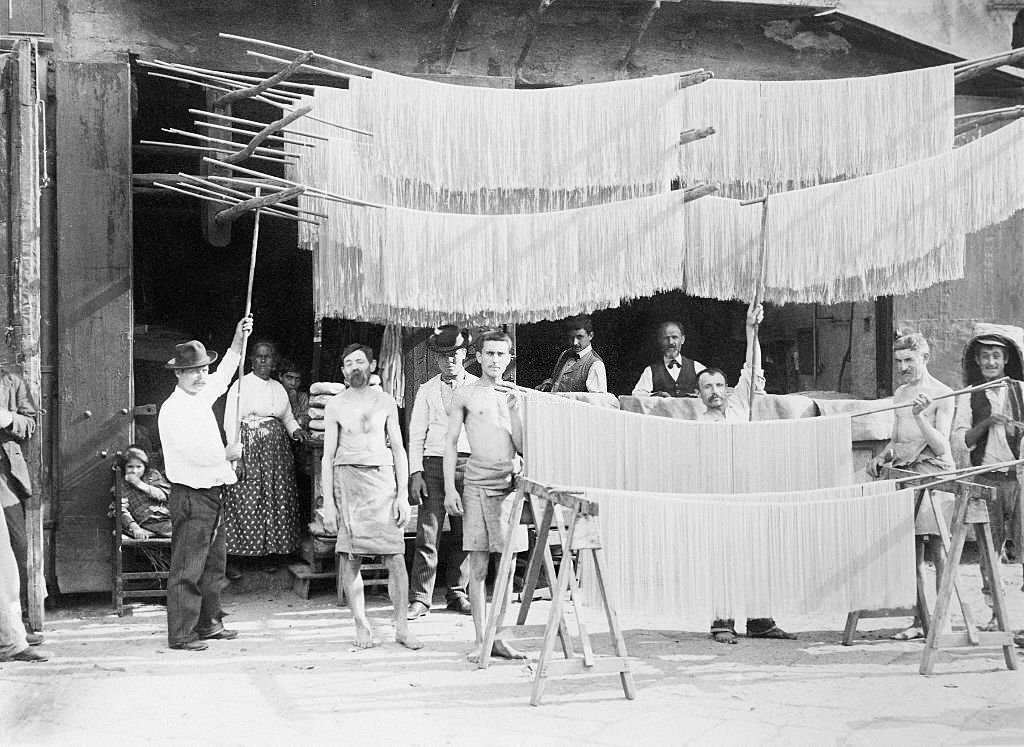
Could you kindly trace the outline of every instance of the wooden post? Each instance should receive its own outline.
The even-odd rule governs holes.
[[[767,195],[760,201],[762,205],[762,215],[760,239],[760,246],[757,269],[755,297],[754,299],[755,307],[762,303],[764,289],[767,246],[767,238],[766,233],[768,214],[768,199]],[[759,324],[755,324],[753,328],[753,345],[751,359],[750,384],[748,399],[748,420],[753,421],[753,410],[754,398],[757,380],[756,372],[760,363]]]
[[[11,268],[16,296],[13,300],[11,324],[15,330],[17,351],[24,381],[37,408],[41,406],[41,373],[40,222],[39,119],[37,109],[37,93],[45,97],[45,90],[38,93],[33,65],[47,65],[38,55],[29,39],[17,41],[16,104],[12,109],[12,201],[14,230],[12,234]],[[44,551],[41,494],[42,479],[41,444],[43,433],[38,429],[25,446],[33,491],[25,507],[28,551],[28,605],[30,627],[35,630],[42,629],[46,591],[44,571]]]
[[[216,221],[215,217],[219,210],[218,206],[208,202],[201,205],[203,238],[210,244],[216,247],[224,247],[229,245],[231,240],[231,224]],[[200,164],[200,176],[205,178],[212,176],[230,176],[230,172],[216,165],[216,161],[224,159],[224,154],[219,154],[213,159],[201,159]],[[205,93],[208,107],[213,115],[232,115],[231,106],[215,107],[215,101],[219,98],[216,91],[206,89]]]

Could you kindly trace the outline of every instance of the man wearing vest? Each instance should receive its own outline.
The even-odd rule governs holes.
[[[697,375],[706,368],[703,364],[683,356],[681,350],[685,340],[682,325],[676,321],[666,321],[658,327],[657,338],[661,353],[642,373],[632,392],[633,397],[684,397],[697,396]]]
[[[964,385],[972,386],[1006,376],[1011,379],[1007,387],[995,387],[958,396],[952,441],[955,450],[968,450],[970,465],[978,466],[1011,461],[1020,458],[1022,433],[1021,422],[1024,418],[1024,370],[1021,350],[1024,345],[1024,330],[1015,326],[978,323],[961,359]],[[1011,542],[1017,561],[1024,562],[1019,475],[1017,468],[1010,467],[975,476],[971,479],[997,488],[996,500],[988,504],[991,530],[996,553],[1005,553],[1007,541]]]
[[[543,382],[538,388],[543,391],[607,393],[607,379],[605,366],[601,357],[596,354],[591,345],[594,334],[590,316],[579,316],[566,321],[566,330],[571,337],[571,347],[563,351],[557,360],[551,377]]]

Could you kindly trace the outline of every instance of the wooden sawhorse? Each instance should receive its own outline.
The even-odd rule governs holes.
[[[999,560],[994,548],[989,521],[987,502],[994,497],[995,489],[988,486],[969,484],[957,491],[951,546],[945,568],[942,573],[931,626],[928,632],[919,670],[922,675],[932,674],[939,649],[970,647],[1002,647],[1007,669],[1016,670],[1018,665],[1012,632],[1009,627],[999,570]],[[979,550],[979,564],[991,591],[993,613],[998,627],[996,631],[978,631],[970,621],[963,632],[943,633],[950,621],[952,597],[957,587],[959,565],[969,525],[974,527]]]
[[[848,614],[842,640],[843,645],[848,646],[853,644],[858,621],[864,619],[916,616],[921,622],[923,631],[927,635],[930,631],[932,622],[927,603],[925,579],[920,564],[916,567],[916,601],[914,606],[882,609],[865,609],[852,611]],[[915,518],[921,507],[921,501],[928,500],[930,505],[924,510],[930,510],[939,529],[944,563],[948,565],[951,546],[950,531],[935,499],[933,491],[929,490],[925,496],[921,490],[915,502]],[[994,495],[994,489],[974,483],[961,480],[950,482],[946,492],[954,492],[958,495],[981,493]],[[910,487],[909,481],[928,482],[931,476],[891,467],[887,467],[884,476],[888,479],[897,479],[906,481],[905,486]],[[965,621],[967,630],[973,633],[977,627],[970,608],[961,598],[958,586],[953,586]]]
[[[487,618],[478,667],[485,668],[489,665],[491,650],[498,630],[502,627],[511,595],[515,560],[513,531],[520,524],[525,503],[529,499],[537,536],[529,561],[522,606],[517,624],[524,624],[542,564],[553,583],[551,606],[533,682],[531,705],[540,705],[547,677],[554,675],[614,673],[619,675],[626,699],[635,699],[635,686],[623,635],[615,612],[609,600],[601,564],[601,547],[597,524],[598,504],[585,498],[581,492],[548,486],[523,478],[518,478],[515,497],[508,527],[508,538],[500,560],[491,608]],[[605,612],[616,655],[596,657],[580,611],[581,602],[574,550],[591,557],[603,608]],[[575,656],[566,620],[566,594],[574,609],[583,656]],[[556,575],[548,541],[552,524],[561,535],[563,551],[560,567]],[[565,660],[552,660],[556,635],[560,640]],[[563,509],[570,511],[567,526],[563,519]]]

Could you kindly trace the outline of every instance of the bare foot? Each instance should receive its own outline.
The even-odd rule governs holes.
[[[474,649],[467,654],[467,660],[472,663],[479,663],[481,656],[481,648],[478,644]]]
[[[372,630],[368,625],[356,621],[356,634],[355,645],[359,648],[366,649],[374,647],[377,643],[374,639]]]
[[[402,634],[396,633],[395,640],[405,647],[411,650],[419,650],[423,648],[423,644],[419,639],[407,632]]]
[[[524,660],[528,658],[526,654],[513,648],[500,638],[493,642],[491,654],[493,656],[510,660]]]

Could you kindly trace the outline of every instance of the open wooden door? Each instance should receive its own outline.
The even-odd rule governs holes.
[[[103,591],[111,588],[111,521],[107,514],[111,499],[111,468],[114,454],[131,440],[133,405],[132,358],[133,313],[132,308],[131,137],[130,74],[128,63],[58,62],[56,72],[57,137],[58,327],[58,400],[56,574],[61,592]]]

